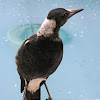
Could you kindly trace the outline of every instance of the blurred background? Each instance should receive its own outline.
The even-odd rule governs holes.
[[[59,8],[71,9],[82,8],[85,10],[75,15],[75,16],[69,19],[67,23],[61,28],[60,33],[60,37],[62,38],[64,45],[64,54],[63,59],[59,67],[55,73],[48,78],[47,83],[49,89],[53,99],[56,100],[72,100],[79,99],[77,100],[84,99],[86,100],[91,99],[99,99],[100,97],[100,0],[0,0],[0,100],[22,100],[22,95],[24,95],[20,93],[20,79],[16,69],[15,58],[14,58],[17,51],[23,41],[32,35],[37,32],[40,26],[46,17],[49,11],[55,8]],[[46,90],[44,86],[42,86],[41,95],[41,100],[45,100],[48,96],[46,92]]]

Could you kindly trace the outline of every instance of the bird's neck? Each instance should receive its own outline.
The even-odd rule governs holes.
[[[41,36],[48,37],[54,35],[58,35],[59,31],[59,29],[56,25],[56,21],[51,19],[48,19],[46,18],[40,28],[37,34],[37,36]]]

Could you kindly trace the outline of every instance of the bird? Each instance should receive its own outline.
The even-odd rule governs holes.
[[[63,56],[63,43],[60,37],[59,36],[59,31],[62,26],[68,21],[68,19],[77,13],[83,10],[84,9],[68,9],[60,8],[56,8],[52,10],[48,13],[48,14],[46,18],[40,27],[37,33],[36,33],[24,41],[18,50],[15,57],[15,61],[17,66],[17,70],[19,74],[21,81],[21,94],[23,91],[25,92],[23,98],[23,100],[39,100],[40,99],[36,98],[34,99],[34,96],[33,96],[38,90],[38,94],[39,92],[40,87],[44,84],[47,90],[49,97],[47,100],[52,100],[52,98],[47,87],[46,82],[46,81],[50,75],[54,73],[58,67],[62,60]]]

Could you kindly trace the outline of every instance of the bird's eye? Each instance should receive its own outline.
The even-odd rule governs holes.
[[[63,18],[67,16],[67,13],[65,13],[60,17],[64,17]]]
[[[64,16],[68,15],[66,14],[68,13],[64,13]]]

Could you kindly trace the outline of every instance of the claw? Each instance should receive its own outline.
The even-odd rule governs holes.
[[[49,98],[45,100],[53,100],[53,99],[49,97]]]

